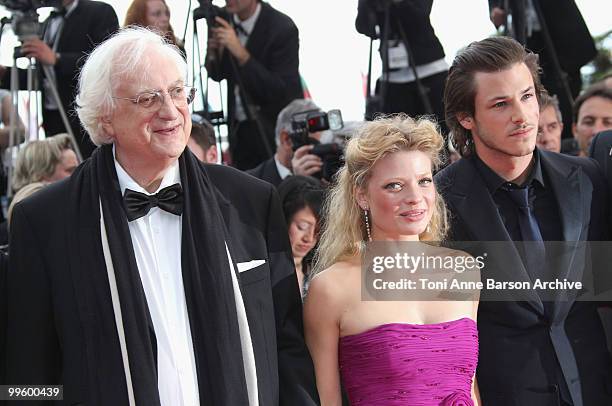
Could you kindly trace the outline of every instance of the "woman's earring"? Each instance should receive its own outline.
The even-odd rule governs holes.
[[[372,241],[371,234],[371,230],[369,222],[369,211],[366,207],[364,210],[363,208],[365,221],[366,230],[368,238],[368,242],[370,242]]]

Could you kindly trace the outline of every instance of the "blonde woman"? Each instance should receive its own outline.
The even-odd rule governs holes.
[[[444,144],[435,124],[425,119],[415,121],[403,114],[366,123],[349,142],[345,154],[346,164],[340,171],[324,208],[325,223],[315,261],[314,273],[305,302],[305,331],[307,343],[314,361],[318,388],[322,406],[341,406],[340,380],[352,404],[385,406],[389,405],[468,405],[479,404],[474,378],[478,355],[478,342],[476,325],[477,301],[362,301],[361,283],[362,279],[361,259],[366,241],[410,241],[427,247],[427,252],[437,255],[461,256],[465,254],[421,241],[441,241],[446,231],[446,214],[444,205],[433,184],[432,172],[439,163],[439,154]]]
[[[27,185],[36,182],[44,182],[51,183],[69,177],[78,165],[78,160],[72,146],[71,140],[67,134],[60,134],[43,140],[38,140],[30,142],[20,150],[16,162],[12,182],[13,191],[16,192]]]

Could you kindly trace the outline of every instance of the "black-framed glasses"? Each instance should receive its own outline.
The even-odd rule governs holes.
[[[135,98],[117,97],[112,96],[115,99],[127,100],[146,110],[156,110],[160,109],[164,102],[166,93],[170,96],[173,102],[176,107],[185,107],[191,103],[195,98],[196,88],[187,86],[178,86],[168,90],[167,92],[161,91],[151,91],[140,93]]]

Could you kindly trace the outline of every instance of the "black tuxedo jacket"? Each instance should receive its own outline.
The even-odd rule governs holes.
[[[607,351],[601,323],[595,305],[589,302],[557,301],[552,303],[552,314],[546,313],[542,302],[535,291],[531,291],[525,301],[481,301],[478,314],[479,348],[478,383],[483,403],[500,406],[541,405],[559,405],[561,386],[564,379],[575,406],[602,406],[612,404],[612,359]],[[540,151],[542,169],[547,174],[558,203],[564,241],[603,240],[606,234],[604,224],[606,199],[603,181],[595,161]],[[462,158],[436,175],[436,184],[451,213],[451,239],[457,241],[511,241],[495,204],[472,159]],[[507,267],[516,273],[514,280],[530,280],[517,250],[510,249],[500,259]],[[488,264],[483,270],[483,279],[487,277],[487,268],[496,264]]]
[[[271,184],[276,187],[280,184],[282,180],[279,173],[275,163],[274,156],[254,168],[246,171],[249,174],[257,178],[265,181]]]
[[[252,56],[244,66],[240,67],[236,64],[243,86],[259,115],[266,131],[272,137],[278,113],[292,100],[304,97],[299,72],[299,41],[298,30],[294,23],[289,17],[275,9],[265,2],[261,2],[261,11],[246,44],[246,48]],[[235,115],[235,106],[234,87],[237,83],[236,75],[231,66],[229,52],[225,51],[220,62],[207,64],[208,73],[214,81],[228,80],[228,114],[230,125]]]
[[[8,282],[8,330],[6,348],[6,382],[25,384],[64,384],[64,405],[99,405],[96,393],[112,394],[114,406],[128,405],[125,391],[112,384],[117,379],[98,374],[96,367],[106,355],[97,351],[95,340],[117,340],[116,327],[107,331],[99,325],[95,314],[85,314],[82,293],[86,278],[93,278],[92,274],[105,273],[104,259],[100,252],[100,213],[94,213],[81,225],[78,237],[88,249],[76,251],[67,244],[75,236],[68,236],[65,225],[70,214],[66,202],[77,192],[72,177],[50,186],[16,206],[12,219],[11,254]],[[312,364],[303,339],[302,307],[285,224],[277,195],[272,186],[229,167],[202,164],[213,184],[222,217],[229,231],[232,259],[238,263],[264,258],[264,264],[239,274],[255,357],[260,405],[315,405],[316,395]],[[108,284],[100,283],[92,296],[109,295]],[[124,372],[120,370],[115,372],[120,377]]]
[[[566,72],[574,72],[594,58],[597,53],[594,42],[585,22],[574,0],[537,0],[540,5],[562,69]],[[534,52],[544,55],[548,59],[545,49],[545,44],[540,40],[527,39],[526,45]],[[489,0],[490,10],[494,7],[504,8],[505,0]],[[515,26],[524,26],[525,22],[517,13],[513,17]],[[511,7],[515,1],[511,0],[509,3]],[[525,0],[515,0],[519,3]]]
[[[78,74],[88,54],[100,43],[119,28],[118,20],[114,9],[108,4],[102,2],[89,0],[79,0],[76,7],[65,19],[62,30],[58,38],[57,51],[61,56],[54,67],[58,91],[62,105],[70,121],[73,128],[79,128],[79,122],[74,109],[74,102],[78,87]],[[26,71],[20,71],[20,89],[27,89]],[[10,74],[6,73],[2,79],[1,87],[10,89]],[[45,116],[44,99],[43,93],[43,120]],[[43,25],[43,31],[46,30],[47,20]],[[40,89],[44,92],[41,81]],[[42,81],[42,69],[40,69],[41,79]]]

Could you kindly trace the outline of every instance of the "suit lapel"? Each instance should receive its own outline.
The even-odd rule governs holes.
[[[468,233],[474,240],[483,242],[485,250],[499,253],[496,260],[498,264],[491,275],[496,279],[500,278],[507,281],[532,282],[524,266],[517,250],[510,238],[500,216],[495,203],[490,193],[471,159],[465,158],[457,162],[456,177],[446,196],[447,201],[455,208],[455,214],[462,220],[458,223],[467,228]],[[543,314],[544,308],[541,300],[535,291],[530,289],[523,294],[527,302],[536,310]],[[484,276],[488,276],[485,267]]]
[[[260,48],[265,44],[268,39],[269,34],[268,33],[269,25],[267,21],[269,14],[269,6],[265,3],[261,3],[261,10],[253,29],[248,38],[246,45],[247,50],[254,55],[262,55],[263,53]]]
[[[556,255],[556,259],[547,256],[549,260],[560,260],[560,262],[547,264],[556,279],[581,280],[581,275],[576,275],[575,272],[582,272],[584,259],[584,246],[579,242],[585,238],[581,238],[582,227],[584,223],[583,196],[580,179],[582,175],[582,168],[577,165],[570,166],[561,164],[552,153],[540,151],[541,163],[552,188],[558,208],[562,229],[564,242],[560,252],[565,255]],[[565,318],[573,302],[568,302],[570,305],[563,306],[558,302],[562,299],[558,295],[555,300],[553,319]],[[571,255],[567,254],[571,251]]]
[[[553,154],[540,151],[541,163],[548,176],[559,208],[559,214],[562,226],[564,241],[579,241],[583,223],[584,223],[583,215],[582,194],[580,182],[582,171],[581,167],[577,165],[568,167],[567,165],[559,166]]]
[[[82,7],[83,0],[79,0],[79,2],[75,8],[65,17],[62,23],[61,31],[56,39],[57,45],[57,49],[63,50],[66,49],[71,49],[67,45],[74,42],[78,34],[74,31],[78,28],[79,30],[82,26],[81,24],[71,23],[72,19],[73,20],[78,22],[80,14],[82,14]]]

